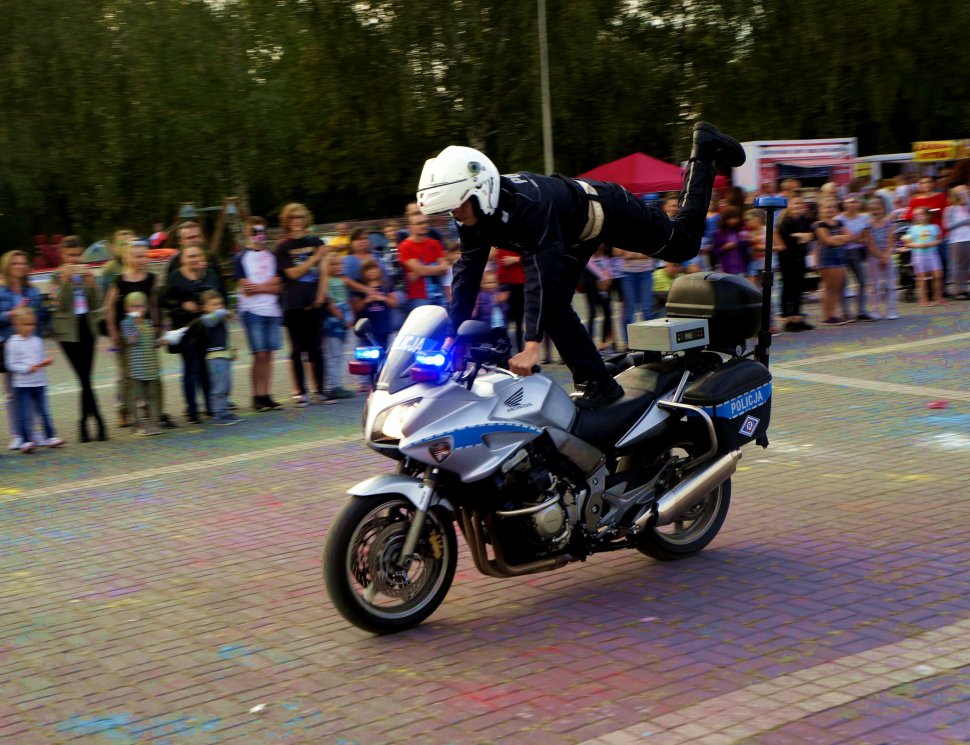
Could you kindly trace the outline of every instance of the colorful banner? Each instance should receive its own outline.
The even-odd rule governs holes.
[[[944,161],[970,157],[970,140],[964,139],[960,140],[924,141],[913,143],[913,161],[920,162]]]

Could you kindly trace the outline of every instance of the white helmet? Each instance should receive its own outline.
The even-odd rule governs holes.
[[[472,196],[476,197],[481,211],[486,215],[493,214],[498,205],[500,187],[498,171],[493,163],[480,151],[464,146],[448,146],[437,157],[426,160],[420,179],[416,196],[419,210],[426,215],[445,213],[457,208]]]

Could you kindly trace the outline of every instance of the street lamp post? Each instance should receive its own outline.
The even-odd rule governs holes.
[[[545,0],[537,0],[538,6],[538,33],[540,66],[542,122],[544,157],[545,170],[547,174],[552,174],[554,170],[552,131],[547,39]]]

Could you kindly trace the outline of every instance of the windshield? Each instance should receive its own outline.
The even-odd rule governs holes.
[[[377,388],[395,393],[413,384],[409,371],[414,362],[415,353],[432,351],[440,349],[446,337],[448,326],[448,318],[446,310],[442,307],[429,305],[417,308],[410,313],[394,340],[386,359],[378,381]]]

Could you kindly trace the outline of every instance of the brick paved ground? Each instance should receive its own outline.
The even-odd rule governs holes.
[[[0,741],[15,743],[530,743],[953,743],[970,742],[970,392],[970,307],[957,303],[935,314],[904,305],[904,319],[779,337],[773,350],[777,386],[769,450],[748,449],[734,484],[732,511],[717,541],[695,559],[664,565],[630,553],[604,555],[554,573],[501,581],[479,576],[463,551],[454,587],[440,610],[419,629],[390,638],[376,638],[350,627],[334,611],[322,587],[319,555],[325,532],[351,483],[388,467],[355,437],[361,401],[256,415],[234,428],[195,427],[144,440],[112,428],[110,443],[77,444],[73,427],[75,398],[62,360],[58,364],[52,401],[67,447],[26,456],[0,452],[0,713]],[[97,376],[104,385],[113,378],[107,355],[101,355]],[[167,386],[170,412],[180,410],[175,378]],[[247,401],[246,372],[239,369],[237,399]],[[924,408],[935,397],[951,401],[943,411]]]

